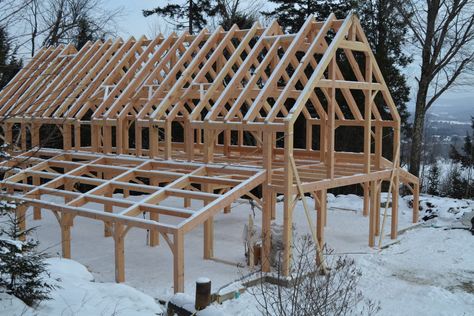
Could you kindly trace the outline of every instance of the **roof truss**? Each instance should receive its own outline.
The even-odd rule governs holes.
[[[297,34],[284,34],[276,21],[264,28],[256,22],[250,30],[240,30],[235,26],[226,32],[221,27],[212,32],[205,29],[195,36],[185,33],[179,36],[173,33],[167,39],[160,35],[152,40],[145,38],[88,43],[77,53],[72,46],[43,49],[35,57],[0,94],[0,115],[7,118],[23,118],[112,121],[134,118],[141,122],[172,121],[179,118],[195,122],[251,124],[284,124],[285,120],[294,122],[301,112],[306,119],[327,119],[327,100],[331,98],[331,89],[336,89],[335,110],[337,121],[364,121],[363,108],[357,100],[357,90],[367,98],[369,89],[372,93],[371,120],[399,121],[398,113],[356,15],[338,21],[332,13],[325,22],[317,22],[313,17],[309,18]],[[344,79],[340,64],[344,60],[355,76],[350,80]],[[334,77],[330,75],[331,61],[336,58]],[[373,76],[366,76],[368,64],[373,71]]]

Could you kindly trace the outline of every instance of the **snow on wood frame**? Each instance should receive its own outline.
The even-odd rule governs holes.
[[[25,152],[31,148],[57,146],[69,155],[72,148],[84,155],[110,154],[107,159],[131,159],[132,155],[149,159],[161,158],[168,162],[184,161],[200,163],[204,171],[210,163],[221,165],[223,170],[230,166],[241,165],[261,171],[257,180],[236,184],[237,191],[225,192],[226,203],[208,203],[215,209],[224,208],[245,194],[259,202],[263,210],[262,234],[264,238],[262,248],[262,270],[269,272],[270,224],[275,215],[276,195],[284,195],[284,237],[283,275],[290,272],[292,213],[296,198],[306,193],[314,195],[316,201],[317,219],[315,228],[318,246],[323,247],[327,189],[360,183],[364,190],[364,215],[369,217],[369,246],[375,246],[375,237],[383,232],[383,224],[379,222],[382,182],[389,182],[392,196],[391,237],[396,239],[398,226],[397,201],[400,181],[414,193],[413,221],[417,221],[419,186],[417,178],[400,168],[400,120],[397,110],[357,17],[351,13],[344,19],[338,19],[332,13],[325,22],[309,17],[297,34],[285,34],[276,21],[264,27],[257,22],[247,31],[234,26],[227,32],[220,27],[213,31],[204,29],[196,35],[172,33],[169,37],[118,39],[88,43],[78,52],[70,45],[41,49],[31,61],[0,93],[0,113],[5,143],[18,142],[16,149]],[[336,151],[336,129],[340,127],[361,128],[362,148],[356,152]],[[204,223],[204,258],[212,258],[213,236],[211,211],[199,224]],[[27,189],[26,185],[39,186],[45,173],[27,169],[12,177],[17,180],[31,173],[33,183],[7,183],[7,189]],[[155,184],[140,182],[134,171],[137,165],[123,165],[129,187],[123,189],[133,191],[137,185],[153,192]],[[215,194],[227,180],[220,175],[209,175],[218,179],[213,183],[202,183],[198,189],[207,194]],[[182,290],[183,266],[181,256],[175,263],[175,290]],[[97,185],[102,196],[108,186],[102,183],[106,166],[88,178]],[[118,222],[114,230],[117,245],[123,244],[123,223]],[[383,139],[391,137],[390,160],[383,156]],[[305,147],[295,148],[295,127],[304,138]],[[67,192],[64,197],[81,204],[88,195],[79,197]],[[182,247],[182,233],[175,233],[172,247]],[[144,205],[121,205],[126,208],[141,212]],[[83,171],[64,168],[61,179],[68,179],[68,172]],[[60,139],[49,143],[45,133],[57,135]],[[181,180],[166,178],[167,186]],[[155,191],[158,197],[173,191]],[[249,191],[261,184],[258,194]],[[107,202],[111,198],[103,195],[100,201]],[[64,227],[70,225],[70,219],[65,219]],[[342,67],[349,70],[343,78]],[[296,126],[297,120],[305,125]]]

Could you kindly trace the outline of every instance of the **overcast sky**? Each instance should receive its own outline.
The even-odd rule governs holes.
[[[153,16],[145,18],[142,14],[142,9],[149,9],[154,7],[158,4],[164,4],[168,1],[159,0],[106,0],[107,5],[111,8],[123,7],[123,15],[120,20],[118,34],[124,37],[145,35],[149,37],[156,35],[160,31],[166,34],[172,31],[172,27],[161,23],[157,16]],[[465,109],[466,113],[466,121],[469,120],[469,115],[474,115],[474,81],[471,85],[456,88],[444,94],[432,108],[432,111],[439,112],[445,112],[450,108]],[[419,67],[415,64],[406,69],[406,73],[409,78],[411,87],[415,87],[414,78],[419,72]],[[412,100],[409,106],[412,111],[414,107],[415,89],[412,89]]]

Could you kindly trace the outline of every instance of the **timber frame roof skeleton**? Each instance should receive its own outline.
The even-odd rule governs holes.
[[[327,189],[360,183],[364,189],[364,215],[369,215],[369,245],[373,247],[376,234],[380,234],[379,217],[381,182],[393,183],[391,237],[397,237],[397,204],[399,181],[404,182],[414,193],[414,221],[417,220],[418,179],[400,168],[400,117],[357,17],[352,13],[342,20],[332,14],[322,23],[310,16],[297,34],[285,34],[275,20],[265,28],[257,22],[247,31],[234,26],[228,32],[219,27],[213,33],[205,29],[196,35],[172,33],[169,37],[119,39],[88,43],[78,52],[71,45],[42,48],[31,61],[0,93],[0,111],[5,142],[12,143],[19,138],[24,155],[33,155],[27,148],[48,147],[42,142],[41,127],[55,125],[61,130],[62,143],[56,157],[45,160],[53,152],[41,151],[42,158],[31,158],[31,167],[8,177],[3,185],[8,191],[33,189],[19,198],[39,208],[48,208],[46,202],[38,200],[41,194],[60,194],[65,198],[68,212],[83,216],[83,204],[90,199],[103,202],[106,208],[121,207],[126,209],[111,226],[117,227],[116,245],[120,245],[121,216],[148,212],[152,221],[159,221],[156,215],[166,207],[157,205],[163,198],[177,194],[185,200],[185,207],[189,206],[189,199],[202,199],[206,205],[199,211],[178,211],[191,217],[186,221],[194,223],[172,228],[179,250],[174,255],[182,250],[181,228],[205,223],[205,258],[212,257],[212,217],[218,208],[224,208],[243,195],[251,197],[263,207],[263,257],[267,259],[271,247],[269,233],[270,222],[275,215],[276,194],[284,194],[284,243],[283,274],[289,274],[292,213],[297,196],[307,192],[315,196],[317,215],[317,235],[319,244],[323,245]],[[363,148],[356,152],[336,151],[336,129],[342,126],[363,129]],[[109,196],[117,189],[151,194],[140,202],[117,201]],[[295,122],[304,120],[305,147],[295,148]],[[175,260],[175,292],[183,289],[182,257]],[[70,187],[79,179],[96,187],[87,193],[77,193]],[[391,161],[382,155],[383,137],[392,137]],[[190,178],[204,180],[188,192]],[[139,182],[144,170],[151,174],[148,182]],[[166,169],[193,171],[188,175],[169,175],[178,172]],[[249,192],[256,187],[261,187],[261,199]],[[163,223],[147,224],[161,233]],[[55,174],[51,166],[61,166],[63,175]],[[269,263],[263,259],[262,270],[269,271]],[[215,190],[221,190],[223,197],[216,198]],[[115,168],[111,175],[104,176],[108,169]],[[110,226],[111,218],[100,218]],[[246,170],[239,179],[237,170]],[[105,161],[114,167],[104,166]]]

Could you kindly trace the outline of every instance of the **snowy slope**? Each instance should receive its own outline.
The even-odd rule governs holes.
[[[382,309],[381,315],[473,315],[474,311],[474,237],[466,231],[458,230],[447,230],[431,228],[421,228],[408,232],[402,236],[399,243],[375,255],[363,256],[358,257],[357,263],[362,272],[361,287],[366,295],[370,298],[380,300]]]
[[[366,296],[381,302],[383,315],[471,315],[474,308],[474,238],[466,230],[444,230],[445,227],[459,226],[461,215],[473,210],[474,202],[423,196],[421,216],[435,213],[437,216],[420,226],[400,236],[398,243],[381,251],[368,248],[368,218],[362,216],[363,198],[353,195],[329,196],[328,223],[326,229],[326,242],[337,253],[353,256],[362,272],[361,287]],[[146,231],[133,229],[127,234],[125,252],[126,284],[144,292],[147,296],[126,286],[100,282],[114,282],[113,239],[103,237],[103,226],[101,222],[76,217],[72,231],[72,258],[85,265],[90,273],[81,266],[68,260],[53,259],[53,274],[57,272],[56,277],[69,271],[62,279],[71,278],[71,283],[84,284],[85,288],[76,285],[73,289],[62,288],[55,292],[55,303],[48,302],[40,307],[41,315],[54,315],[65,310],[64,296],[74,312],[84,310],[84,315],[110,315],[117,309],[124,315],[143,314],[158,312],[160,306],[151,298],[168,299],[172,294],[172,258],[170,250],[162,239],[159,247],[151,248],[146,245]],[[185,291],[188,296],[194,296],[194,281],[202,276],[212,279],[213,291],[251,272],[246,268],[211,260],[203,260],[203,234],[201,227],[185,235]],[[257,226],[261,222],[260,210],[254,210],[246,203],[235,203],[230,214],[218,214],[215,218],[215,256],[228,262],[245,263],[242,233],[249,214],[254,214]],[[54,256],[60,253],[60,231],[55,216],[44,210],[42,221],[29,221],[28,226],[38,226],[37,236],[41,242],[41,246]],[[215,315],[259,315],[254,297],[245,292],[237,299],[213,306],[209,312]],[[410,197],[400,198],[399,229],[411,227],[412,210],[410,206]],[[294,219],[297,234],[308,234],[309,228],[300,200],[295,206]],[[2,300],[2,308],[10,307],[18,311],[18,302]],[[277,204],[277,222],[282,222],[282,203]],[[169,206],[182,206],[183,200],[175,199]],[[389,233],[390,211],[389,207],[385,234]],[[389,237],[384,237],[384,245],[392,243]],[[308,197],[309,206],[315,202]],[[91,282],[91,272],[96,282]],[[315,213],[311,222],[315,223]]]
[[[469,231],[449,228],[462,226],[461,220],[464,214],[474,211],[474,200],[459,200],[422,195],[420,204],[423,209],[421,215],[437,215],[414,229],[408,231],[399,237],[398,242],[380,251],[370,250],[359,252],[345,252],[356,259],[356,263],[362,274],[359,285],[365,297],[380,302],[381,310],[379,315],[474,315],[474,238]],[[260,315],[255,297],[247,292],[238,298],[212,307],[225,315]],[[330,204],[334,209],[355,208],[360,210],[357,196],[340,196],[332,199]],[[402,217],[405,224],[409,215],[408,207],[410,196],[401,200]],[[329,237],[329,244],[338,246],[344,236],[340,233]],[[349,242],[345,242],[342,248],[348,248]],[[340,247],[335,247],[336,252],[341,253]]]
[[[367,298],[380,302],[381,310],[379,315],[474,315],[474,237],[466,231],[437,229],[428,227],[410,231],[400,237],[400,243],[374,254],[354,255],[358,267],[362,273],[359,287]],[[227,301],[220,305],[213,305],[212,309],[219,312],[223,315],[260,315],[255,298],[250,293],[244,293],[237,299]]]
[[[59,315],[67,316],[78,315],[88,316],[95,315],[159,315],[163,312],[161,306],[155,302],[153,298],[127,285],[112,283],[103,283],[95,282],[91,273],[82,265],[72,260],[52,258],[47,260],[49,265],[48,270],[50,274],[49,282],[58,286],[51,294],[51,300],[41,302],[39,306],[35,309],[28,307],[21,301],[4,293],[0,297],[0,315],[36,315],[40,316]]]

